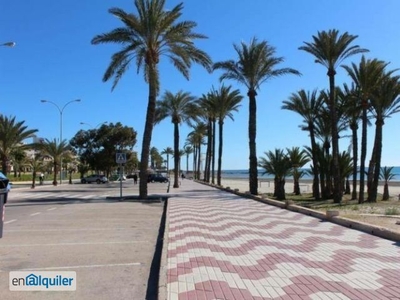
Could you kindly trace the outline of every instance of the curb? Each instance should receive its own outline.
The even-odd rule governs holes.
[[[168,259],[167,255],[168,251],[168,246],[169,224],[169,216],[168,212],[169,208],[168,203],[167,201],[166,213],[165,228],[163,239],[163,246],[161,256],[160,269],[159,274],[158,295],[158,300],[166,300],[168,297],[167,281],[168,263]]]
[[[365,223],[338,216],[334,216],[330,217],[326,214],[319,211],[314,210],[293,204],[289,201],[283,202],[276,200],[271,199],[264,196],[257,196],[253,195],[248,192],[245,193],[241,192],[237,189],[232,190],[231,188],[227,187],[220,186],[201,181],[195,180],[195,182],[205,185],[230,193],[235,194],[241,197],[254,200],[260,202],[297,212],[320,219],[324,221],[328,221],[342,226],[360,231],[379,237],[390,240],[396,242],[400,242],[400,233],[394,231],[383,227],[380,227]]]

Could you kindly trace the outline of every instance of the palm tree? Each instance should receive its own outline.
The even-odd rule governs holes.
[[[345,192],[343,193],[347,194],[350,194],[350,183],[348,177],[352,174],[353,168],[353,162],[352,158],[349,153],[350,152],[343,151],[343,152],[339,154],[339,165],[341,173],[340,172],[342,179],[342,187]]]
[[[32,172],[32,181],[31,188],[35,188],[36,182],[35,184],[36,179],[36,175],[37,171],[40,171],[43,167],[44,166],[43,157],[40,153],[33,153],[35,154],[31,157],[27,158],[28,166],[31,168]]]
[[[194,150],[194,166],[195,174],[194,178],[196,179],[200,179],[200,171],[201,173],[200,167],[202,158],[201,155],[201,147],[204,143],[204,138],[207,133],[207,126],[204,122],[199,122],[192,126],[193,127],[193,131],[192,131],[188,134],[187,141],[193,146]]]
[[[174,151],[171,147],[168,147],[164,149],[161,153],[161,155],[166,155],[167,157],[167,173],[169,177],[169,155],[173,155]]]
[[[338,121],[336,107],[335,82],[336,68],[341,64],[344,59],[359,53],[367,52],[368,50],[360,48],[358,45],[350,45],[357,37],[346,32],[340,36],[338,30],[334,29],[332,30],[318,32],[317,36],[313,36],[313,43],[304,42],[305,46],[299,47],[299,50],[303,50],[311,54],[315,57],[315,62],[325,66],[328,70],[327,74],[329,78],[329,101],[328,105],[331,116],[332,152],[332,157],[333,159],[332,170],[334,181],[334,203],[340,203],[342,199],[342,194],[338,156],[339,156],[339,138],[337,125]]]
[[[178,93],[174,94],[167,90],[164,95],[160,101],[157,101],[157,119],[156,121],[157,123],[170,116],[172,122],[174,126],[174,154],[179,153],[179,125],[183,123],[190,123],[190,121],[196,118],[198,109],[195,103],[196,98],[187,92],[179,91]],[[174,188],[179,188],[179,165],[180,155],[174,155]]]
[[[184,146],[184,150],[186,157],[186,175],[190,174],[189,173],[189,155],[193,153],[194,152],[193,147],[187,144]]]
[[[364,203],[365,172],[365,164],[367,149],[367,134],[368,116],[367,114],[370,107],[370,98],[373,91],[380,83],[385,69],[388,64],[378,59],[368,59],[367,61],[363,55],[360,62],[357,66],[354,62],[349,66],[343,66],[353,81],[357,89],[358,95],[358,101],[362,111],[361,115],[362,123],[361,144],[360,167],[360,180],[359,203]],[[373,154],[370,159],[373,160]]]
[[[253,38],[248,45],[243,42],[240,45],[234,44],[234,48],[238,56],[237,61],[233,60],[224,61],[214,64],[214,69],[221,69],[225,72],[220,77],[221,81],[225,79],[232,79],[246,86],[248,90],[249,104],[249,179],[250,194],[258,195],[258,179],[256,143],[256,101],[257,91],[263,83],[270,79],[288,74],[293,74],[300,75],[299,71],[289,68],[285,68],[277,69],[276,67],[284,61],[284,57],[275,57],[276,49],[265,41],[258,42],[256,38]]]
[[[377,202],[377,192],[379,181],[381,166],[382,145],[383,137],[383,127],[386,118],[390,118],[394,114],[400,112],[400,76],[390,77],[386,75],[381,84],[374,93],[371,98],[372,113],[376,120],[374,147],[376,151],[375,156],[374,178],[371,187],[371,193],[368,194],[368,202]]]
[[[57,179],[57,175],[59,170],[61,157],[68,152],[70,148],[66,141],[64,140],[59,143],[58,144],[57,139],[52,140],[44,139],[46,140],[42,143],[36,145],[36,148],[40,150],[43,154],[48,156],[52,158],[54,170],[53,168],[53,172],[54,176],[53,181],[53,185],[56,186],[58,184]]]
[[[380,179],[384,180],[384,189],[383,196],[382,200],[388,200],[389,198],[389,193],[388,182],[394,178],[395,178],[396,174],[392,173],[393,169],[393,167],[386,167],[386,166],[381,168],[380,177]]]
[[[140,185],[139,192],[141,198],[147,198],[147,171],[150,147],[155,118],[156,98],[160,90],[159,69],[159,63],[162,55],[166,56],[186,79],[189,79],[189,70],[193,62],[201,65],[210,71],[212,62],[209,56],[194,45],[194,40],[207,38],[205,36],[192,31],[198,25],[192,21],[177,22],[182,14],[183,2],[170,9],[165,9],[165,0],[135,0],[136,14],[126,12],[119,8],[111,8],[109,12],[123,22],[123,26],[106,33],[95,36],[92,40],[92,44],[110,43],[122,45],[123,48],[112,56],[111,61],[103,77],[104,82],[114,77],[113,90],[132,62],[136,63],[137,71],[143,70],[144,79],[149,86],[148,104],[142,146],[140,170]]]
[[[304,90],[301,90],[296,93],[294,93],[290,96],[288,100],[283,101],[282,109],[290,110],[291,111],[296,112],[303,117],[303,121],[304,125],[301,125],[300,128],[305,131],[309,131],[311,143],[311,156],[313,163],[313,195],[316,200],[320,200],[319,179],[319,170],[317,150],[315,135],[315,127],[314,123],[323,105],[323,98],[321,93],[317,98],[317,90],[312,91],[311,93]]]
[[[211,96],[215,101],[216,105],[215,106],[216,114],[218,121],[218,134],[219,138],[218,155],[217,180],[217,184],[221,186],[222,159],[223,149],[223,129],[224,121],[227,117],[233,120],[233,116],[232,112],[237,112],[243,97],[238,89],[231,91],[231,86],[226,87],[223,85],[217,90],[212,90]]]
[[[292,167],[290,160],[290,158],[286,155],[282,149],[275,149],[274,153],[273,151],[263,152],[267,157],[261,157],[260,160],[259,166],[265,170],[264,174],[269,174],[274,175],[274,181],[275,185],[274,190],[274,196],[279,200],[285,200],[285,177],[289,175],[291,171]]]
[[[339,97],[343,97],[343,101],[345,104],[344,111],[345,117],[348,123],[352,133],[352,140],[351,142],[353,166],[352,177],[352,195],[351,200],[357,200],[357,177],[358,169],[357,165],[358,159],[358,126],[361,115],[362,110],[361,106],[359,102],[359,89],[355,87],[353,82],[350,88],[347,84],[343,84],[343,89],[339,96]]]
[[[2,171],[6,176],[8,171],[7,165],[11,157],[12,152],[19,148],[25,149],[29,146],[23,144],[24,140],[33,136],[38,130],[34,129],[29,129],[25,124],[24,126],[25,121],[16,122],[15,117],[8,117],[0,114],[0,155]]]
[[[299,180],[304,174],[305,173],[298,169],[301,168],[306,164],[309,162],[309,158],[307,156],[306,152],[298,147],[292,147],[291,149],[287,147],[287,154],[290,160],[291,165],[294,184],[294,189],[293,193],[296,195],[300,195],[300,189]]]

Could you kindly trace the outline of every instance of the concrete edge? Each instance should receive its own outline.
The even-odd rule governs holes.
[[[165,229],[163,239],[163,247],[161,257],[160,270],[159,274],[158,295],[158,300],[167,300],[168,296],[167,283],[168,261],[167,252],[168,254],[168,246],[169,224],[169,205],[168,207],[169,201],[167,201],[166,206],[167,204],[166,210]]]
[[[290,203],[290,201],[283,202],[265,197],[253,195],[247,192],[243,193],[236,189],[234,190],[213,184],[197,180],[196,182],[234,194],[244,198],[250,199],[293,211],[317,218],[322,220],[327,221],[349,228],[361,231],[369,234],[396,242],[400,242],[400,233],[394,231],[383,227],[376,226],[362,222],[338,216],[328,217],[325,213],[300,206],[296,205]]]

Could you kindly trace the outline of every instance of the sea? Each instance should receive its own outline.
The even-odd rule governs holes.
[[[222,170],[221,176],[222,178],[231,179],[247,179],[249,176],[249,171],[246,169],[238,169],[236,170]],[[396,166],[395,168],[394,166],[392,171],[395,175],[395,177],[391,180],[394,181],[400,181],[400,166]],[[274,176],[270,174],[264,174],[264,170],[262,169],[258,169],[258,178],[273,179]],[[312,175],[310,175],[306,173],[302,178],[303,179],[313,179]],[[287,179],[292,179],[292,177],[288,175]],[[301,169],[306,171],[309,169]],[[368,168],[365,169],[368,170]]]

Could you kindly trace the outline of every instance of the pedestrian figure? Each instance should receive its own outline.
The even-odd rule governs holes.
[[[133,177],[134,183],[136,186],[138,178],[137,174],[134,174]]]
[[[44,175],[42,172],[39,177],[40,185],[42,185],[44,180]]]
[[[185,176],[183,172],[182,172],[181,176],[182,180],[186,177]]]

